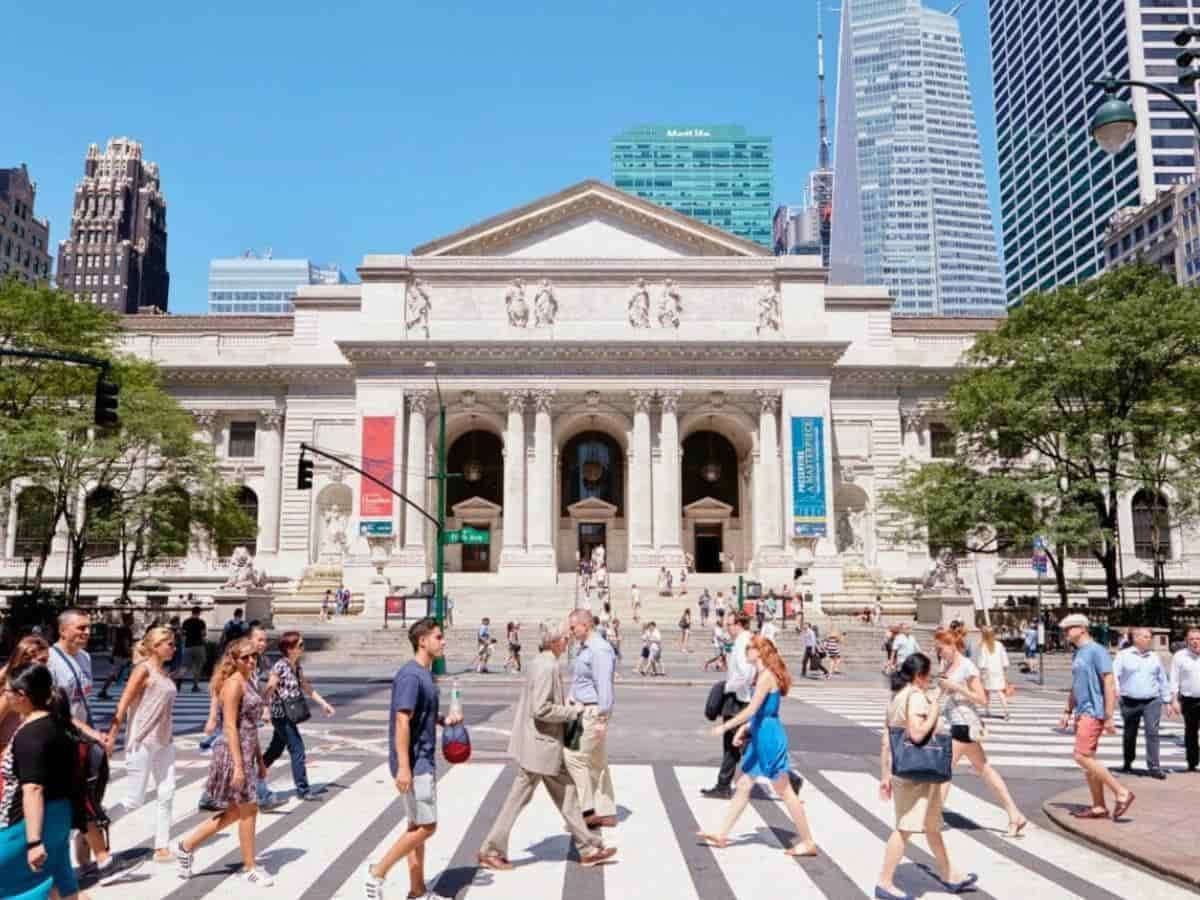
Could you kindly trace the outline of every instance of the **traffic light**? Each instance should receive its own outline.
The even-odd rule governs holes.
[[[312,488],[314,463],[312,459],[305,457],[301,457],[298,464],[297,487],[298,490],[308,490]]]
[[[106,380],[102,375],[97,382],[95,394],[94,417],[94,422],[97,426],[106,427],[115,427],[119,424],[118,407],[119,386]]]

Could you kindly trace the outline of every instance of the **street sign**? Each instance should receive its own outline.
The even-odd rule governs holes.
[[[1034,547],[1031,559],[1031,564],[1034,571],[1040,575],[1046,575],[1048,568],[1048,560],[1045,541],[1043,537],[1037,536],[1034,541]]]
[[[388,537],[392,535],[392,520],[367,520],[360,522],[360,536],[371,537]]]
[[[490,531],[467,526],[460,529],[444,531],[443,544],[460,544],[483,545],[490,543]]]

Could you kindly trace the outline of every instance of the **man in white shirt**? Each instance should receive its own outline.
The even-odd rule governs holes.
[[[1187,646],[1176,653],[1172,661],[1169,685],[1172,699],[1168,715],[1182,715],[1184,719],[1184,736],[1188,772],[1195,772],[1200,764],[1200,627],[1191,627],[1186,634]]]
[[[1131,628],[1131,645],[1117,654],[1113,664],[1113,671],[1120,700],[1120,709],[1123,719],[1124,772],[1131,772],[1135,756],[1139,723],[1144,723],[1145,733],[1146,757],[1150,775],[1158,780],[1166,779],[1160,764],[1159,728],[1163,706],[1170,701],[1170,691],[1167,674],[1157,653],[1152,650],[1152,632],[1148,627]]]
[[[726,617],[726,629],[733,641],[733,646],[727,657],[727,671],[722,719],[726,722],[733,718],[745,708],[751,699],[756,671],[754,666],[749,663],[746,652],[751,638],[749,616],[743,613],[729,612]],[[732,783],[741,754],[741,748],[733,744],[734,730],[730,729],[723,733],[723,757],[716,786],[701,790],[702,796],[718,799],[728,799],[732,797]]]
[[[900,632],[893,643],[893,662],[897,670],[908,657],[920,649],[912,633],[912,626],[910,622],[904,622],[900,627]]]

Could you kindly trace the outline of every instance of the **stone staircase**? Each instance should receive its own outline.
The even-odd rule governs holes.
[[[272,602],[274,618],[277,625],[302,624],[316,620],[320,614],[322,602],[326,591],[336,592],[343,582],[343,573],[340,566],[325,566],[316,565],[307,567],[303,576],[295,582],[291,590],[275,592]],[[362,611],[362,596],[356,595],[351,598],[350,610],[353,615]]]

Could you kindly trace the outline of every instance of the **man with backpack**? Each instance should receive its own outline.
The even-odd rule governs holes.
[[[232,618],[226,623],[222,631],[219,653],[223,654],[225,648],[230,642],[247,636],[248,629],[244,619],[244,614],[241,608],[234,609]]]

